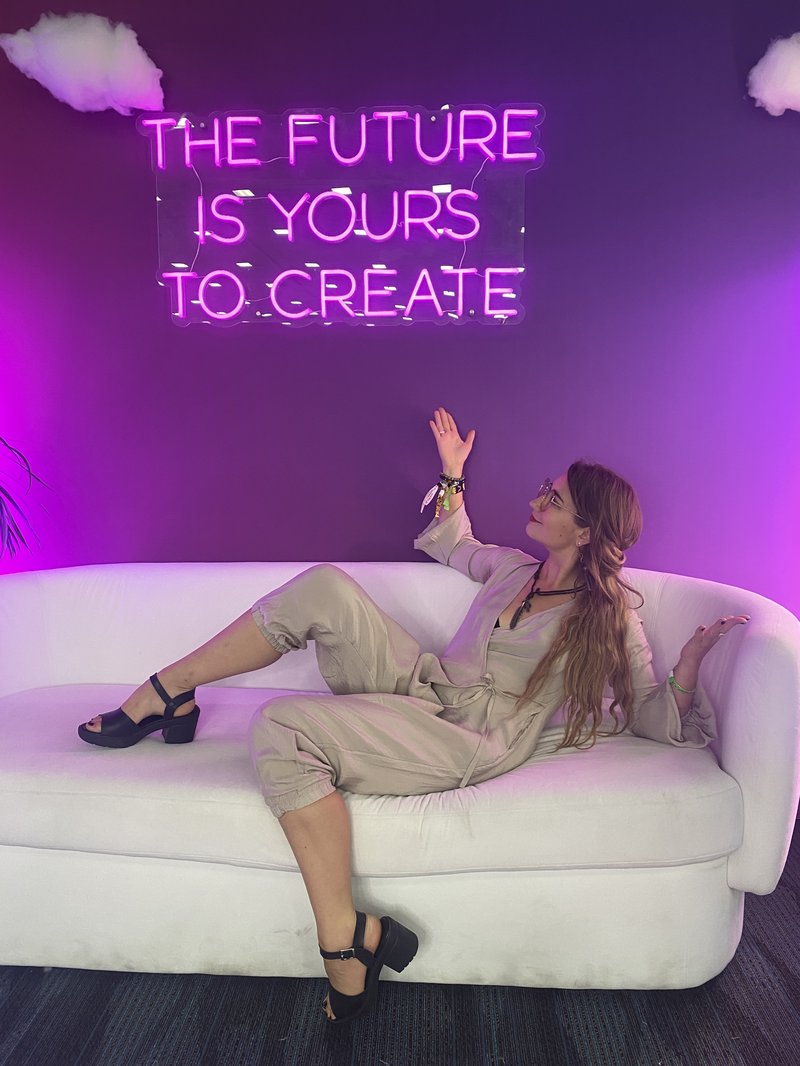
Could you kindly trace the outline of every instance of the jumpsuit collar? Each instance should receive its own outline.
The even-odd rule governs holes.
[[[489,731],[494,706],[497,694],[494,676],[489,672],[485,672],[480,679],[480,683],[472,692],[458,693],[455,702],[448,706],[463,707],[475,702],[489,693],[489,698],[485,714],[485,721],[479,742],[458,787],[466,787],[474,771],[486,737]],[[519,569],[518,577],[523,577],[523,582],[517,590],[517,594],[530,580],[530,574],[533,569],[537,576],[543,563],[536,561],[514,569]],[[484,645],[484,664],[488,651],[489,635],[487,634]]]

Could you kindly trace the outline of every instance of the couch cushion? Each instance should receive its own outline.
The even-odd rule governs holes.
[[[710,749],[683,749],[628,735],[603,738],[590,751],[564,751],[533,760],[495,780],[447,792],[407,797],[345,795],[353,820],[353,865],[355,874],[369,876],[409,876],[439,872],[657,866],[699,862],[731,853],[741,844],[743,824],[741,794],[737,783],[719,768]],[[199,691],[201,714],[194,743],[166,746],[158,733],[125,750],[87,746],[76,734],[77,724],[118,706],[132,689],[117,685],[73,685],[31,690],[0,698],[0,844],[99,853],[173,858],[293,871],[297,865],[278,822],[265,806],[246,743],[249,720],[266,700],[286,694],[287,690],[206,686]]]

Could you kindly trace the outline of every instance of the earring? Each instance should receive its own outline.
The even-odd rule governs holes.
[[[584,549],[585,545],[581,545],[579,549],[579,564],[584,574],[584,579],[587,585],[593,584],[593,579],[589,571],[588,571],[584,557]]]

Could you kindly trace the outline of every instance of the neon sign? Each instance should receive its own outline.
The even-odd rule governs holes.
[[[513,324],[523,320],[524,176],[545,162],[538,141],[544,110],[539,104],[517,104],[496,109],[363,109],[353,114],[297,109],[275,117],[256,111],[216,114],[205,118],[176,114],[137,118],[137,130],[149,140],[156,183],[159,244],[158,282],[169,292],[172,320],[178,324],[263,322],[291,326],[340,323],[373,325],[415,322]]]

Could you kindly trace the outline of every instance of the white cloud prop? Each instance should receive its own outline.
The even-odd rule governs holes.
[[[59,100],[80,111],[98,111],[111,108],[124,115],[131,115],[131,107],[143,110],[163,110],[163,92],[160,85],[162,71],[158,69],[139,44],[135,32],[125,24],[115,24],[103,17],[89,13],[60,16],[43,14],[36,25],[29,31],[0,35],[0,46],[14,65],[28,76],[38,81]]]
[[[756,101],[758,106],[763,106],[773,116],[782,115],[787,108],[800,111],[800,32],[788,38],[773,41],[764,56],[751,70],[748,77],[748,92]]]

